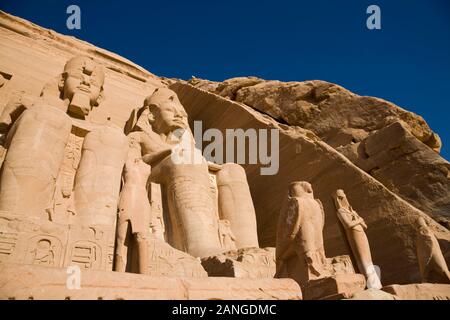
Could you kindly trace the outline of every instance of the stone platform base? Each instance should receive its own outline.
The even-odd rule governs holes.
[[[349,300],[398,300],[395,296],[384,291],[376,289],[371,288],[363,291],[356,292]]]
[[[338,300],[351,298],[356,292],[363,291],[366,285],[366,282],[364,276],[360,274],[337,274],[337,275],[309,281],[304,291],[305,299],[308,300],[315,300],[319,299],[328,300]]]
[[[276,270],[275,252],[275,248],[268,247],[270,248],[248,248],[230,251],[222,254],[205,258],[202,259],[202,265],[210,277],[222,277],[245,278],[259,279],[264,278],[274,278]]]
[[[187,278],[155,277],[134,274],[98,271],[81,271],[80,284],[80,289],[68,289],[67,283],[74,284],[70,280],[73,273],[68,274],[66,268],[54,268],[31,265],[23,265],[0,263],[0,299],[4,300],[11,299],[23,300],[27,299],[68,300],[96,300],[100,299],[107,300],[127,299],[138,300],[207,300],[211,299],[218,300],[270,300],[274,299],[287,300],[300,300],[302,296],[299,285],[292,279],[265,279],[209,278]]]
[[[441,284],[421,283],[419,284],[397,285],[393,285],[387,286],[382,288],[382,290],[395,296],[396,299],[403,300],[450,300],[450,284]]]

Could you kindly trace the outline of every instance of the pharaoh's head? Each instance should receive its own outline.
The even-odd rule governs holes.
[[[105,75],[102,67],[94,62],[91,58],[84,56],[75,56],[66,63],[59,87],[63,100],[70,100],[69,111],[81,117],[88,115],[92,107],[97,106],[101,100]]]
[[[333,196],[333,198],[335,205],[337,209],[344,208],[350,208],[350,205],[345,194],[343,190],[339,189],[340,190],[337,190]]]
[[[144,107],[148,109],[148,120],[154,132],[167,135],[178,129],[184,130],[188,128],[188,120],[187,115],[175,92],[166,88],[157,88],[154,93],[145,99],[144,103]]]
[[[301,182],[294,182],[290,184],[289,189],[289,196],[292,197],[303,197],[308,196],[306,197],[314,198],[313,191],[312,187],[310,183],[303,181],[299,181]]]

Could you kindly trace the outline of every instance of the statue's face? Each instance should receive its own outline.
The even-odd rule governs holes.
[[[350,205],[344,192],[344,190],[340,190],[339,188],[334,195],[334,202],[336,206],[337,209],[343,208],[350,209]]]
[[[188,120],[187,115],[184,109],[176,96],[159,103],[158,107],[153,109],[151,116],[153,117],[152,126],[154,131],[161,133],[167,134],[177,129],[184,129],[188,128]]]
[[[337,201],[339,201],[341,203],[345,201],[346,197],[345,193],[341,190],[338,190],[336,193],[336,197]]]
[[[91,107],[92,106],[96,105],[104,83],[104,72],[102,68],[87,57],[74,57],[66,65],[64,72],[63,98],[66,99],[72,100],[75,94],[81,94],[89,97]]]

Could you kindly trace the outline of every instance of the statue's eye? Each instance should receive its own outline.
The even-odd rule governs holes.
[[[83,73],[90,76],[92,75],[92,70],[85,68],[83,68]]]

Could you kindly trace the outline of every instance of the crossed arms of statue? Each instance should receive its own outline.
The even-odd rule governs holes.
[[[340,219],[346,228],[352,229],[359,225],[360,225],[365,229],[367,229],[367,226],[364,220],[352,209],[341,208],[337,210],[339,219]],[[358,217],[354,220],[352,220],[351,216],[355,216]]]

